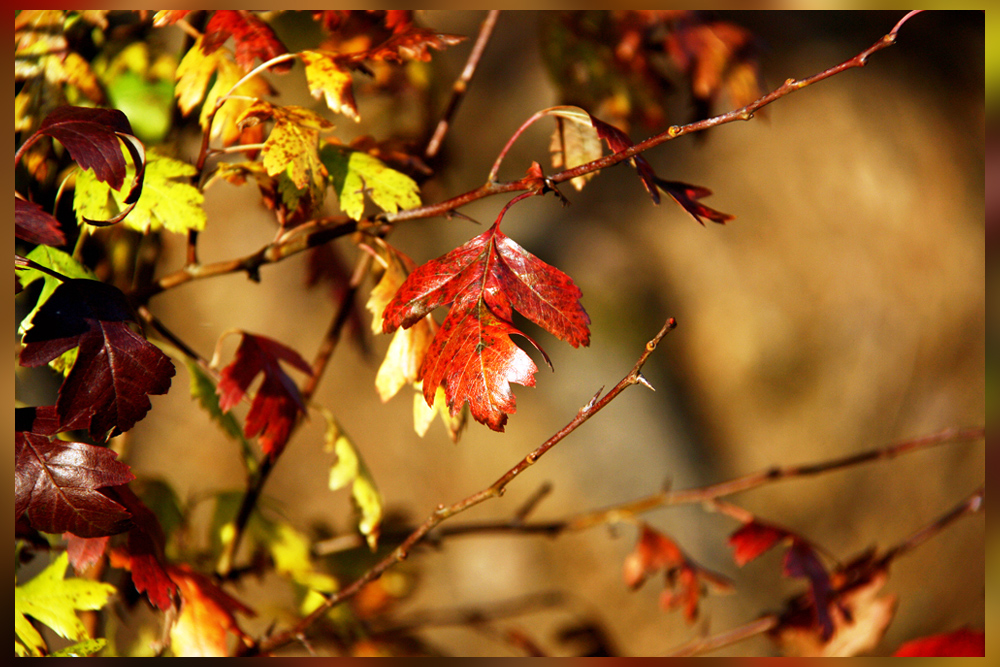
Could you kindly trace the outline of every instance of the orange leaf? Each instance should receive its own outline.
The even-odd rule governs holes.
[[[177,585],[181,598],[180,612],[170,631],[172,652],[178,657],[225,657],[229,655],[227,634],[231,633],[248,645],[252,642],[239,626],[234,614],[239,613],[252,617],[256,615],[254,611],[219,588],[208,578],[182,564],[169,566],[169,574],[172,581]]]

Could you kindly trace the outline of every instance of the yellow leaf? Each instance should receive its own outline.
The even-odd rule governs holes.
[[[199,120],[202,128],[206,127],[211,113],[220,98],[230,93],[240,99],[227,99],[216,114],[213,122],[211,135],[212,139],[220,139],[225,146],[233,145],[240,139],[241,130],[236,121],[252,103],[245,98],[259,99],[273,93],[271,87],[260,77],[251,78],[232,91],[233,86],[241,80],[245,73],[234,61],[231,51],[223,47],[213,52],[215,63],[215,82],[205,96]],[[178,66],[178,78],[182,75]],[[199,50],[193,47],[192,51]]]
[[[321,190],[327,176],[327,169],[319,158],[318,147],[319,132],[334,127],[331,123],[308,109],[296,106],[280,107],[258,100],[239,117],[236,124],[241,128],[248,127],[268,118],[274,119],[274,126],[262,148],[262,161],[268,175],[273,177],[287,170],[291,182],[300,190],[308,189]]]
[[[383,511],[381,496],[376,487],[370,472],[352,442],[346,435],[331,413],[321,407],[321,411],[328,424],[324,448],[335,453],[337,460],[330,470],[329,486],[333,491],[351,484],[352,498],[359,513],[358,529],[365,537],[372,551],[376,548]]]
[[[464,405],[457,415],[452,416],[448,406],[444,388],[439,386],[435,394],[434,407],[428,406],[422,392],[422,382],[418,382],[413,385],[417,392],[414,396],[414,431],[423,438],[435,416],[440,415],[452,441],[457,443],[467,422],[468,412],[468,404]]]
[[[345,66],[341,65],[336,54],[318,51],[302,51],[300,57],[304,64],[307,81],[311,95],[315,98],[325,97],[326,104],[332,111],[346,115],[356,122],[361,121],[353,94],[351,73]]]

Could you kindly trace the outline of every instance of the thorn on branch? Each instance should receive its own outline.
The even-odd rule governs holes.
[[[638,373],[636,377],[636,381],[640,384],[655,392],[655,388],[651,385],[641,373]]]

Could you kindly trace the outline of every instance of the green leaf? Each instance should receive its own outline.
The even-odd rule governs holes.
[[[327,422],[324,450],[336,453],[337,461],[330,469],[329,486],[333,491],[351,485],[352,499],[359,513],[358,530],[365,536],[371,550],[376,549],[383,509],[382,499],[371,474],[356,448],[332,415],[326,409],[319,409]]]
[[[45,646],[44,642],[27,620],[29,616],[46,625],[61,637],[77,641],[90,639],[82,622],[75,612],[79,610],[96,610],[102,608],[117,590],[110,584],[76,578],[64,579],[68,563],[68,554],[64,552],[44,570],[23,586],[15,586],[14,595],[15,619],[15,633],[33,655],[41,655],[41,651]]]
[[[332,185],[338,197],[341,209],[354,220],[360,220],[364,212],[364,194],[368,195],[373,202],[385,211],[394,213],[401,209],[412,208],[420,205],[419,188],[415,181],[406,175],[389,167],[379,159],[365,153],[327,144],[320,152],[320,156],[330,175]]]
[[[219,397],[216,391],[216,384],[198,364],[184,356],[190,379],[190,389],[192,398],[197,400],[202,408],[206,410],[211,418],[221,426],[223,431],[231,438],[240,444],[244,460],[251,475],[256,472],[257,462],[253,448],[244,435],[243,429],[231,412],[224,413],[219,407]]]
[[[27,259],[53,270],[69,278],[97,280],[92,272],[67,253],[49,246],[39,245],[26,255]],[[20,282],[25,287],[39,279],[43,280],[44,284],[34,307],[21,321],[18,332],[22,337],[30,328],[33,317],[61,283],[59,279],[37,270],[29,268],[17,271]],[[49,362],[49,366],[66,376],[72,368],[79,349],[75,347]]]
[[[122,224],[144,233],[162,228],[175,233],[185,233],[189,230],[204,230],[207,218],[203,208],[204,195],[187,181],[197,173],[194,166],[158,153],[153,148],[147,152],[147,162],[142,193],[135,207]],[[83,225],[83,218],[98,220],[110,219],[126,208],[125,199],[127,192],[113,190],[105,183],[98,181],[91,170],[78,173],[74,197],[74,205],[79,223]],[[133,167],[129,166],[129,175],[125,182],[130,182]]]

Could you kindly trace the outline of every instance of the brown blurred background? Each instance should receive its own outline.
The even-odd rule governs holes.
[[[575,349],[528,329],[551,356],[556,371],[539,370],[535,389],[517,387],[518,409],[502,435],[472,423],[456,446],[437,421],[422,440],[413,433],[409,389],[383,406],[374,391],[374,378],[388,339],[376,336],[366,357],[352,344],[341,345],[315,399],[335,414],[366,458],[390,510],[419,522],[439,503],[452,503],[486,486],[570,419],[598,389],[618,382],[668,316],[679,320],[643,372],[657,391],[632,388],[513,483],[504,497],[477,507],[453,522],[507,518],[544,482],[554,487],[531,518],[554,519],[673,488],[703,485],[776,465],[817,462],[955,426],[984,425],[985,352],[983,14],[925,13],[904,26],[897,45],[874,55],[869,64],[782,99],[755,121],[716,128],[702,141],[686,136],[645,154],[661,177],[710,187],[708,205],[736,216],[729,225],[701,227],[670,201],[654,207],[629,166],[605,170],[580,193],[564,186],[572,206],[541,198],[519,204],[505,217],[504,233],[575,278],[593,323],[590,349]],[[659,577],[632,593],[622,583],[622,561],[635,545],[636,529],[626,524],[559,537],[501,536],[456,537],[417,553],[401,567],[416,586],[395,616],[468,607],[486,610],[517,597],[558,591],[563,598],[492,626],[520,629],[551,654],[570,655],[576,648],[557,639],[560,629],[587,621],[604,627],[612,646],[625,655],[662,655],[699,632],[715,633],[748,622],[804,586],[780,577],[778,551],[738,570],[724,541],[736,523],[695,507],[660,510],[643,518],[675,538],[695,560],[736,580],[737,594],[705,599],[697,626],[658,609]],[[817,478],[786,482],[730,498],[761,517],[797,531],[843,561],[872,545],[887,549],[943,513],[984,481],[984,445],[955,445]],[[506,140],[533,111],[559,103],[541,60],[536,13],[505,12],[447,139],[444,173],[423,188],[424,202],[437,201],[479,186]],[[197,282],[154,298],[152,310],[206,357],[223,331],[235,327],[273,337],[312,357],[334,309],[328,291],[304,287],[305,256],[264,268],[260,285],[238,275]],[[894,566],[886,591],[900,595],[897,616],[879,650],[889,653],[905,639],[984,623],[984,520],[980,516],[957,524]],[[130,436],[128,461],[139,476],[163,477],[186,499],[243,485],[238,452],[189,398],[186,372],[180,368],[173,387]],[[752,30],[765,44],[760,67],[769,90],[788,77],[806,77],[855,55],[888,31],[902,13],[724,13],[719,16]],[[265,491],[295,526],[346,534],[352,526],[348,493],[326,490],[332,455],[322,451],[323,421],[316,417],[293,439]],[[273,223],[249,190],[221,184],[207,192],[208,228],[199,239],[202,262],[248,255],[273,237]],[[459,219],[405,223],[390,239],[419,263],[438,256],[484,230]],[[481,630],[428,626],[419,636],[456,655],[517,655],[516,649]],[[252,581],[234,592],[260,613],[248,627],[260,633],[274,616],[287,620],[293,604],[280,584]],[[518,178],[533,159],[548,167],[548,125],[540,123],[521,139],[505,162],[500,178]],[[482,13],[426,12],[420,19],[437,30],[475,35]],[[447,87],[464,64],[469,43],[436,55],[432,66]],[[359,99],[363,125],[336,120],[347,133],[377,132],[384,110]],[[283,77],[281,103],[315,105],[297,73]],[[485,223],[492,222],[505,200],[493,197],[462,211]],[[768,654],[774,646],[761,638],[726,648],[721,655]],[[183,262],[182,245],[169,238],[165,272]],[[636,141],[653,132],[634,126]]]

